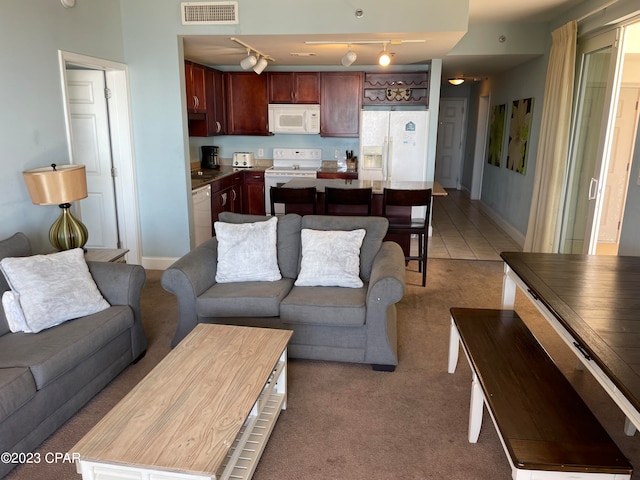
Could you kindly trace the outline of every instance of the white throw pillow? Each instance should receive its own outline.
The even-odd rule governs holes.
[[[5,315],[18,328],[22,322],[16,310],[16,306],[21,310],[26,328],[21,331],[35,333],[68,320],[96,313],[110,307],[99,291],[89,271],[82,249],[78,248],[52,254],[23,257],[8,257],[0,260],[0,268],[13,292],[13,303],[10,295],[7,302],[9,308],[5,307]],[[5,304],[5,299],[3,294],[3,307]]]
[[[217,269],[215,279],[219,283],[255,281],[274,281],[282,279],[277,260],[277,216],[265,221],[237,224],[221,222],[215,222],[214,226],[218,243]]]
[[[363,228],[351,231],[326,231],[306,229],[302,229],[301,235],[302,257],[300,274],[295,282],[295,286],[335,286],[355,288],[363,287],[363,283],[359,276],[360,268],[360,250],[366,232]]]
[[[2,303],[4,310],[6,319],[11,332],[19,332],[32,333],[30,328],[27,323],[19,303],[19,295],[9,289],[3,293],[2,299]]]

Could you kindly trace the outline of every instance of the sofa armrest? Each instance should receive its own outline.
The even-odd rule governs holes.
[[[217,266],[217,239],[213,237],[179,259],[163,272],[161,283],[164,289],[174,294],[177,298],[179,313],[176,332],[170,346],[175,347],[198,323],[196,308],[196,300],[198,296],[215,284],[215,278]]]
[[[143,267],[138,265],[120,263],[87,261],[87,264],[91,274],[99,290],[110,305],[119,305],[128,306],[132,309],[134,316],[134,326],[132,336],[132,351],[134,360],[139,358],[146,351],[147,343],[142,324],[140,304],[141,291],[146,280],[146,273]]]
[[[376,303],[381,303],[385,305],[390,305],[396,303],[401,300],[404,294],[405,286],[405,261],[404,254],[400,246],[396,242],[385,241],[382,245],[374,260],[367,295],[367,303],[368,307]]]

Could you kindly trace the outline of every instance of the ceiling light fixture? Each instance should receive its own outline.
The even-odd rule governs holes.
[[[355,61],[357,58],[357,54],[353,51],[351,50],[350,45],[348,49],[348,50],[344,56],[342,57],[341,62],[344,67],[348,67],[352,65]]]
[[[266,67],[267,67],[268,63],[267,59],[263,56],[258,59],[257,63],[253,68],[254,72],[257,74],[261,74]]]
[[[348,45],[350,49],[351,45],[383,44],[383,49],[378,56],[378,63],[383,66],[389,65],[391,60],[391,54],[385,50],[388,44],[395,45],[401,45],[407,43],[424,43],[427,41],[423,39],[412,39],[406,40],[394,39],[392,40],[359,40],[345,41],[335,40],[309,41],[305,41],[305,44],[310,45]],[[350,52],[357,58],[357,55],[349,50],[341,59],[342,65],[347,66],[344,61],[348,61],[348,56]]]
[[[241,45],[247,49],[247,56],[240,61],[240,65],[242,69],[247,70],[253,67],[254,73],[261,74],[268,65],[268,60],[275,61],[275,59],[259,51],[235,37],[230,37],[231,40]]]
[[[465,81],[464,78],[460,77],[456,77],[454,78],[449,78],[448,81],[451,85],[457,86],[462,84]]]
[[[391,60],[390,54],[386,51],[386,43],[387,42],[383,43],[383,49],[380,53],[378,57],[378,62],[380,66],[387,66],[390,64]]]
[[[240,61],[240,65],[243,70],[247,70],[252,67],[256,65],[257,61],[257,59],[255,55],[251,54],[251,50],[247,48],[247,57],[246,57]]]

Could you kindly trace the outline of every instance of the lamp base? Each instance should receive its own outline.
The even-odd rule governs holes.
[[[52,245],[59,250],[68,250],[74,248],[82,248],[86,243],[88,239],[88,231],[85,225],[71,214],[70,209],[71,204],[66,203],[58,205],[61,209],[61,214],[51,227],[49,233],[49,239]]]

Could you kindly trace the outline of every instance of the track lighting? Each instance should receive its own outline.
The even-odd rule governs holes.
[[[230,37],[231,40],[241,45],[247,49],[247,56],[240,61],[240,65],[242,69],[247,70],[253,67],[254,73],[261,74],[268,65],[268,60],[274,61],[273,58],[255,49],[249,45],[234,37]]]
[[[256,65],[257,61],[256,55],[252,55],[250,50],[248,48],[247,53],[247,57],[241,60],[240,65],[243,70],[247,70],[252,67]]]
[[[353,51],[349,48],[345,55],[342,57],[341,62],[344,67],[348,67],[352,65],[355,61],[357,58],[357,54]]]
[[[261,74],[263,70],[267,67],[268,63],[267,59],[263,56],[258,59],[257,63],[253,68],[254,72],[257,74]]]
[[[389,54],[386,50],[386,43],[383,43],[383,49],[380,53],[378,58],[378,62],[380,66],[387,66],[390,64],[391,58]]]
[[[456,77],[454,78],[449,78],[448,81],[451,85],[457,86],[462,84],[465,81],[464,78],[460,77]]]

